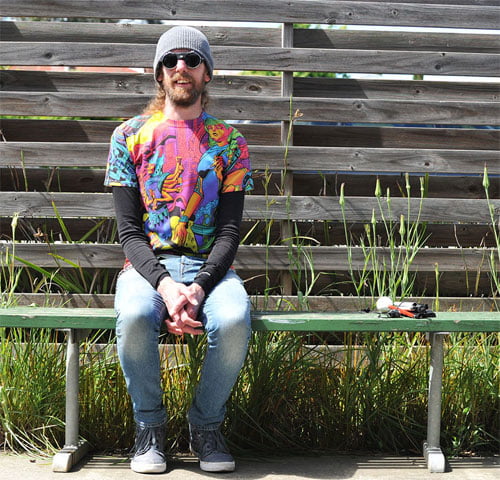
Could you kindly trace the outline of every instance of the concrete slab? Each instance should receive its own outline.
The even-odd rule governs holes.
[[[422,458],[417,457],[334,455],[336,456],[305,457],[241,458],[237,460],[237,471],[233,473],[219,474],[208,474],[200,471],[196,460],[192,457],[175,457],[169,461],[167,473],[149,477],[175,480],[196,480],[220,478],[224,480],[307,480],[311,479],[386,480],[497,480],[500,476],[500,457],[486,458],[468,458],[451,460],[447,473],[429,473]],[[127,458],[93,455],[82,461],[69,473],[53,473],[50,460],[36,459],[21,455],[0,453],[0,479],[5,480],[62,480],[63,478],[83,480],[137,480],[145,477],[131,471]]]

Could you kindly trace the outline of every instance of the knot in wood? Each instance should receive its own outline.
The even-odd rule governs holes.
[[[248,90],[252,92],[261,92],[262,90],[262,88],[258,85],[253,84],[248,86]]]

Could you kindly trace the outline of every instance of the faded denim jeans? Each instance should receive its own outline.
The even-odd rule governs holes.
[[[119,358],[133,406],[135,422],[144,426],[153,426],[163,424],[167,418],[162,399],[163,391],[160,381],[160,361],[158,342],[161,327],[167,314],[165,305],[160,295],[135,269],[131,268],[121,273],[118,279],[115,300],[117,319],[116,331]],[[225,276],[206,298],[200,310],[199,319],[203,323],[208,343],[200,380],[188,415],[189,423],[208,430],[217,428],[222,422],[225,414],[225,405],[245,359],[251,330],[250,323],[250,302],[241,280],[232,269]],[[204,260],[193,257],[166,255],[160,260],[175,281],[191,284]]]

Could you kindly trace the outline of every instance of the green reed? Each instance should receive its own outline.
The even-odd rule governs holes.
[[[487,167],[485,164],[483,175],[483,180],[482,184],[485,192],[485,196],[487,201],[489,213],[491,220],[491,227],[493,234],[495,247],[491,251],[488,259],[490,268],[489,271],[491,280],[493,296],[497,300],[500,296],[500,277],[499,273],[500,269],[500,216],[496,213],[493,205],[490,200],[489,190],[490,184]]]
[[[420,221],[424,199],[427,195],[428,177],[420,177],[420,199],[417,211],[413,213],[411,205],[411,187],[408,174],[405,174],[405,197],[407,201],[406,212],[400,214],[398,222],[394,221],[390,189],[388,187],[384,198],[379,179],[376,180],[375,193],[377,208],[372,210],[372,216],[370,222],[364,225],[364,234],[356,241],[349,230],[346,213],[344,184],[341,185],[339,201],[341,208],[344,233],[347,249],[347,261],[349,277],[349,281],[358,296],[369,296],[373,299],[386,295],[394,299],[402,299],[417,295],[414,289],[416,274],[412,270],[412,265],[420,249],[425,246],[427,238],[425,222]],[[354,267],[353,250],[357,242],[363,255],[363,263],[360,268]],[[379,254],[379,247],[384,247],[388,254],[383,256]],[[384,243],[380,240],[385,237]]]
[[[20,279],[22,272],[19,268],[16,268],[14,260],[15,256],[15,242],[13,242],[11,252],[7,249],[4,254],[0,259],[0,307],[6,307],[15,304],[15,293],[19,284]],[[16,239],[16,230],[18,222],[18,215],[15,214],[11,222],[11,230],[12,238]]]

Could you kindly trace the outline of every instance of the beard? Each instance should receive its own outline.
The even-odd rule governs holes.
[[[184,107],[189,107],[195,104],[205,90],[205,83],[201,82],[197,83],[190,75],[185,74],[183,75],[177,75],[171,78],[166,78],[162,83],[162,85],[167,97],[173,105]],[[185,80],[191,82],[188,88],[177,87],[176,82],[181,80]]]

